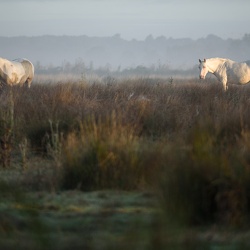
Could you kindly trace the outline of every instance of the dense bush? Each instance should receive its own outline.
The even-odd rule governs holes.
[[[166,164],[162,175],[160,187],[160,194],[168,216],[175,222],[191,225],[197,225],[216,222],[222,225],[239,226],[248,225],[250,217],[250,198],[249,194],[250,182],[249,156],[250,150],[248,141],[249,139],[249,134],[244,134],[232,145],[232,141],[225,138],[221,140],[220,131],[215,131],[211,123],[205,123],[198,126],[194,127],[184,148],[182,144],[174,144],[166,155]]]

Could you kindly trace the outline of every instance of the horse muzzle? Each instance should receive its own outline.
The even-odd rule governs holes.
[[[205,77],[206,76],[201,75],[200,74],[200,79],[203,79],[204,81]]]

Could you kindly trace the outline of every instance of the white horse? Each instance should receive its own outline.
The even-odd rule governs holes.
[[[215,75],[219,81],[223,84],[223,87],[225,91],[228,89],[228,83],[240,84],[241,85],[246,84],[250,82],[250,61],[243,62],[239,63],[233,61],[229,59],[217,58],[212,58],[208,59],[204,59],[202,62],[199,58],[200,79],[205,79],[206,74],[209,72]]]
[[[24,86],[22,85],[27,84],[29,88],[30,86],[34,76],[34,67],[32,63],[29,60],[25,59],[18,59],[11,61],[10,61],[6,59],[0,58],[0,83],[4,85],[8,85],[11,86],[15,85],[19,85]]]

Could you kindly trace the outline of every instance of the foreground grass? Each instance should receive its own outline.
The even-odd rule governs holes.
[[[243,231],[232,229],[224,229],[217,226],[209,227],[202,227],[176,228],[172,225],[167,223],[157,201],[152,193],[142,192],[108,191],[103,191],[83,193],[78,191],[68,191],[57,194],[50,194],[42,192],[34,193],[30,195],[26,194],[26,203],[22,200],[22,207],[18,206],[12,202],[6,204],[6,208],[1,207],[1,235],[0,240],[1,248],[6,249],[73,249],[118,249],[126,249],[130,248],[137,249],[169,249],[245,249],[249,249],[249,238],[250,232],[245,230]]]
[[[16,88],[2,92],[0,112],[1,162],[4,167],[0,170],[2,183],[1,188],[2,201],[0,209],[3,215],[0,221],[0,229],[2,233],[1,245],[6,248],[34,249],[38,247],[48,249],[67,249],[73,245],[77,248],[102,249],[118,248],[156,249],[212,249],[216,247],[223,249],[246,249],[250,246],[247,239],[250,215],[249,126],[249,101],[250,89],[246,87],[231,87],[227,93],[223,93],[221,86],[209,81],[202,85],[195,80],[141,79],[115,80],[103,83],[74,82],[51,84],[34,84],[31,89]]]
[[[91,249],[126,249],[130,248],[137,249],[183,249],[248,249],[250,231],[241,231],[233,229],[225,229],[218,226],[208,227],[176,227],[168,223],[164,215],[154,194],[150,192],[142,192],[110,191],[105,190],[93,192],[67,191],[55,194],[56,193],[39,192],[28,194],[20,200],[10,201],[6,201],[5,207],[1,206],[1,235],[0,240],[1,248],[6,249]]]
[[[126,241],[126,237],[130,237],[131,231],[136,229],[138,225],[142,229],[150,226],[156,208],[153,203],[154,199],[150,194],[136,192],[132,193],[128,193],[119,191],[103,191],[87,193],[83,193],[78,191],[69,191],[58,194],[50,194],[42,192],[29,194],[25,195],[26,203],[23,196],[21,204],[16,200],[17,204],[13,207],[14,203],[11,200],[6,206],[8,209],[1,208],[1,214],[4,215],[1,220],[1,247],[8,249],[38,249],[73,249],[80,249],[84,248],[91,249],[108,249],[113,246],[122,246]]]

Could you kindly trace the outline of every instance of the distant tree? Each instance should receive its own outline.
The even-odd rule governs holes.
[[[70,62],[66,61],[65,60],[62,64],[62,68],[63,72],[66,72],[67,73],[71,71],[72,67]]]
[[[245,34],[243,38],[244,41],[250,42],[250,34]]]
[[[76,72],[77,73],[83,73],[81,72],[85,71],[85,64],[82,58],[77,58],[75,62],[75,66],[74,64],[72,71]]]
[[[117,33],[112,37],[116,39],[121,39],[121,35],[118,33]]]
[[[152,35],[150,35],[152,34],[148,35],[145,39],[146,42],[150,42],[154,41],[154,39]]]

